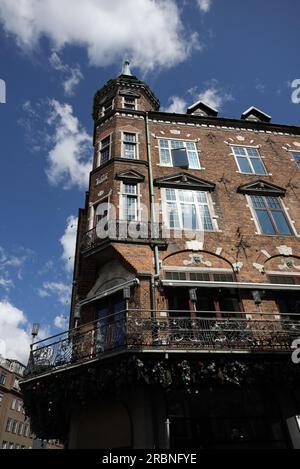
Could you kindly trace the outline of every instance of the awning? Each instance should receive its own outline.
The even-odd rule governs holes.
[[[170,280],[162,280],[161,282],[163,286],[170,287],[205,288],[218,288],[241,289],[260,290],[299,291],[300,293],[300,285],[288,284],[259,283],[230,282],[201,281]]]
[[[77,306],[81,307],[85,305],[99,300],[103,298],[114,294],[122,290],[126,287],[134,286],[139,284],[139,279],[135,278],[121,284],[119,284],[113,287],[98,294],[91,298],[80,301]]]

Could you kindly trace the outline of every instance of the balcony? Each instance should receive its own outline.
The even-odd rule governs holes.
[[[83,237],[81,245],[81,251],[84,253],[97,248],[107,241],[139,243],[143,244],[157,244],[163,246],[167,245],[167,241],[164,237],[164,229],[162,223],[139,222],[133,221],[109,220],[102,233],[97,232],[96,227],[86,233]]]
[[[292,353],[292,342],[300,336],[300,323],[298,315],[282,315],[277,320],[273,313],[237,313],[222,313],[222,317],[217,318],[215,312],[195,312],[195,317],[190,317],[191,311],[170,311],[128,310],[82,326],[33,344],[28,365],[26,371],[26,380],[33,377],[73,367],[125,352],[137,353],[141,352],[186,353]]]

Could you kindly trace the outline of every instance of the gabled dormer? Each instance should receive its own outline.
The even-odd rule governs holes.
[[[187,109],[187,114],[192,115],[203,117],[217,117],[218,115],[218,110],[215,109],[202,101],[198,101],[191,106]]]
[[[125,61],[121,75],[114,79],[108,81],[105,86],[98,91],[94,98],[93,118],[96,122],[100,119],[110,115],[115,110],[125,110],[131,113],[138,111],[159,111],[160,103],[158,99],[147,84],[137,78],[136,76],[132,75],[128,61]]]
[[[191,175],[186,173],[178,173],[155,179],[154,181],[154,185],[159,187],[163,187],[181,189],[193,190],[204,191],[208,191],[212,192],[215,188],[215,184],[210,182]]]
[[[239,186],[237,190],[237,192],[244,194],[253,195],[263,195],[279,197],[285,196],[287,190],[283,188],[265,181],[259,180],[254,182]]]
[[[272,117],[265,113],[259,109],[253,106],[252,106],[244,112],[241,117],[242,120],[245,120],[259,122],[265,122],[267,123],[271,121]]]

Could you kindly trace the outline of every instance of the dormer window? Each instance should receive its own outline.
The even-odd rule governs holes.
[[[300,169],[300,150],[299,152],[297,151],[293,151],[291,152],[293,157],[296,162],[299,169]]]
[[[196,143],[191,141],[186,142],[186,141],[175,140],[159,139],[160,153],[160,163],[162,166],[177,167],[186,167],[190,169],[201,169],[197,150]]]
[[[236,160],[238,168],[241,173],[248,174],[267,175],[267,172],[263,163],[259,150],[255,147],[231,146],[232,150]]]
[[[136,110],[136,98],[131,96],[124,96],[123,99],[123,108],[129,110]]]

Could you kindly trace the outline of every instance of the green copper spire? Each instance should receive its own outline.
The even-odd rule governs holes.
[[[124,62],[122,71],[122,75],[132,76],[132,74],[130,68],[130,62],[127,58]]]

